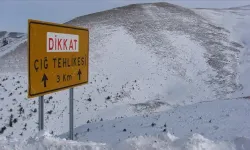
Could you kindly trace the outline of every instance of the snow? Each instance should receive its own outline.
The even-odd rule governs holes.
[[[8,139],[4,137],[0,137],[0,149],[3,150],[36,150],[34,149],[41,150],[59,150],[57,149],[64,150],[107,150],[108,148],[106,144],[105,143],[101,143],[87,142],[87,143],[72,141],[68,141],[64,139],[62,139],[56,138],[46,132],[43,132],[39,133],[35,136],[26,140],[19,140],[11,138]]]
[[[250,120],[246,119],[250,114],[250,103],[249,99],[233,99],[231,100],[225,100],[206,102],[201,102],[196,104],[179,107],[175,109],[155,114],[125,118],[121,118],[113,120],[87,124],[75,129],[76,136],[75,141],[67,140],[67,133],[59,136],[51,136],[48,132],[44,131],[28,139],[24,139],[20,140],[12,138],[0,137],[1,149],[6,150],[12,149],[21,150],[37,149],[41,150],[45,149],[86,150],[128,150],[151,150],[155,149],[160,150],[248,150],[250,147]]]
[[[22,140],[9,139],[2,137],[0,138],[1,150],[35,150],[33,149],[45,150],[49,149],[51,150],[55,150],[59,149],[64,150],[129,150],[150,150],[154,149],[161,150],[216,150],[234,150],[236,146],[230,143],[226,142],[215,142],[205,138],[199,134],[195,134],[188,139],[180,139],[178,138],[172,139],[173,135],[169,134],[164,134],[157,136],[141,136],[128,139],[116,145],[111,146],[104,143],[86,142],[78,142],[55,138],[50,135],[44,135],[35,137],[25,141],[26,140],[20,141]]]
[[[79,126],[88,121],[95,122],[102,118],[105,120],[111,120],[117,117],[130,117],[139,114],[150,113],[162,111],[172,108],[179,105],[184,105],[190,103],[188,97],[193,98],[192,102],[200,101],[200,99],[207,100],[211,92],[201,79],[208,77],[204,74],[199,76],[192,76],[192,74],[198,74],[201,68],[202,72],[209,71],[203,59],[199,60],[193,59],[202,55],[202,49],[195,41],[191,41],[187,36],[165,32],[168,36],[170,41],[176,45],[176,52],[185,54],[186,58],[181,57],[184,55],[177,56],[174,62],[177,63],[170,67],[176,68],[177,72],[169,69],[167,71],[162,68],[166,67],[170,60],[162,60],[164,65],[161,66],[158,58],[149,52],[145,52],[145,48],[137,44],[132,37],[128,34],[124,28],[120,27],[113,32],[112,36],[104,41],[94,44],[97,50],[100,48],[103,51],[94,51],[90,55],[90,71],[90,84],[85,86],[75,88],[75,127]],[[23,136],[28,137],[34,134],[37,128],[37,111],[34,112],[38,104],[36,99],[26,99],[27,77],[25,73],[4,73],[0,78],[0,80],[9,79],[2,82],[0,97],[5,97],[2,103],[4,107],[1,114],[4,119],[2,122],[2,127],[8,125],[11,113],[19,121],[13,125],[13,129],[8,126],[4,134],[8,136],[12,136],[21,138]],[[68,130],[68,96],[67,90],[53,94],[45,95],[45,127],[57,134],[63,133]],[[191,69],[186,70],[187,80],[181,75],[178,65],[183,65],[183,69],[187,67]],[[19,115],[20,108],[24,108],[24,113]],[[200,49],[201,52],[194,53],[195,49]],[[194,42],[189,48],[185,45]],[[26,122],[28,126],[26,131],[24,126]],[[178,45],[179,40],[184,42]],[[87,101],[91,97],[91,102]],[[53,125],[58,123],[58,127]],[[106,43],[104,46],[100,44]],[[13,112],[9,112],[12,108]],[[102,30],[102,27],[97,31]],[[50,95],[53,98],[49,99]]]
[[[2,37],[0,37],[0,39],[1,43],[3,38],[7,38],[7,39],[9,43],[6,45],[2,47],[2,44],[0,47],[0,58],[5,55],[16,49],[19,45],[27,41],[27,36],[24,35],[26,34],[18,33],[6,33],[6,35]],[[16,34],[16,36],[14,37],[11,36],[10,38],[10,34]]]
[[[250,149],[250,124],[249,117],[250,113],[249,88],[248,79],[250,70],[249,65],[250,44],[248,28],[250,24],[250,12],[246,9],[225,9],[221,10],[205,9],[188,9],[161,3],[135,5],[83,17],[71,22],[73,25],[90,27],[90,65],[89,84],[74,89],[75,141],[67,140],[68,122],[68,98],[69,94],[67,90],[45,95],[45,128],[47,132],[37,134],[38,104],[37,98],[27,100],[27,82],[26,37],[20,34],[8,45],[0,48],[0,145],[0,149],[97,149],[138,149],[209,150],[243,150]]]
[[[239,43],[243,45],[244,47],[241,51],[240,56],[239,54],[239,59],[240,57],[238,73],[239,71],[238,83],[241,84],[242,88],[240,91],[233,93],[233,97],[245,96],[249,96],[249,92],[250,88],[248,83],[245,81],[249,79],[248,78],[250,74],[249,62],[250,46],[250,32],[248,28],[249,28],[250,24],[250,9],[246,9],[250,6],[245,6],[234,9],[217,10],[209,9],[203,9],[195,10],[197,13],[212,21],[213,23],[222,27],[224,27],[231,32],[230,34],[230,38]]]
[[[250,103],[249,99],[235,99],[231,100],[223,100],[207,102],[202,102],[190,105],[178,107],[170,110],[152,114],[145,114],[141,116],[118,118],[113,120],[87,124],[75,128],[76,138],[77,141],[88,141],[103,142],[112,144],[116,144],[127,139],[128,138],[136,136],[142,136],[146,135],[155,136],[163,133],[164,129],[168,132],[180,138],[186,138],[192,136],[193,133],[197,133],[202,135],[209,139],[223,141],[232,141],[238,137],[243,137],[250,138],[250,121],[247,119],[250,114]],[[60,136],[65,138],[67,137],[67,133]]]
[[[170,138],[174,136],[170,134],[163,134],[156,137],[152,136],[146,137],[144,136],[140,136],[135,138],[125,140],[125,142],[117,146],[116,149],[125,150],[129,149],[130,150],[154,150],[152,149],[159,150],[234,150],[235,146],[233,144],[225,142],[215,142],[205,138],[202,135],[196,134],[187,139],[180,139],[175,137],[175,140]]]

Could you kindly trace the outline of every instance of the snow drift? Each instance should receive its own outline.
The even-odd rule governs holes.
[[[47,133],[40,134],[40,135],[34,137],[27,140],[8,139],[4,137],[0,137],[0,146],[1,150],[33,150],[37,149],[42,150],[59,150],[57,149],[64,150],[154,150],[152,149],[161,150],[246,150],[250,148],[250,139],[244,138],[238,138],[231,142],[227,141],[214,141],[207,139],[201,135],[197,134],[194,134],[190,137],[186,139],[181,139],[172,135],[168,133],[155,136],[142,136],[130,138],[115,145],[109,145],[104,143],[86,142],[82,142],[70,141],[63,139],[58,139]]]
[[[37,135],[26,140],[19,140],[11,138],[12,139],[8,139],[5,137],[0,137],[0,149],[3,150],[49,150],[59,150],[57,149],[64,150],[108,150],[108,146],[106,144],[90,142],[85,143],[81,142],[72,141],[68,141],[64,139],[59,139],[54,137],[48,133],[44,132],[40,132],[42,133],[38,133]]]

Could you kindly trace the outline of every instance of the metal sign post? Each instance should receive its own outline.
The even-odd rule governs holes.
[[[73,125],[73,119],[74,115],[73,117],[74,114],[73,109],[74,111],[73,106],[73,88],[70,88],[69,91],[69,139],[72,140],[73,140],[73,133],[74,135],[73,130],[74,126]]]
[[[43,130],[44,128],[44,96],[39,96],[39,120],[38,118],[39,122],[39,131]]]

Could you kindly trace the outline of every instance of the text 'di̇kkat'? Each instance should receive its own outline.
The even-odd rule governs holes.
[[[79,50],[79,37],[78,35],[70,34],[57,33],[51,32],[47,32],[47,52],[78,52]]]

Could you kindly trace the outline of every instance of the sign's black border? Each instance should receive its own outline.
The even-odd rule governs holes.
[[[87,84],[88,82],[88,81],[64,87],[51,90],[48,90],[43,92],[32,94],[31,93],[31,87],[30,70],[30,66],[29,68],[30,64],[30,32],[31,24],[37,24],[53,26],[67,28],[73,29],[82,30],[88,31],[88,40],[89,38],[89,30],[87,29],[75,27],[67,26],[68,25],[59,24],[44,22],[37,22],[33,20],[31,20],[29,21],[28,34],[29,34],[28,37],[28,45],[29,43],[28,50],[29,55],[28,58],[29,56],[28,67],[29,71],[28,71],[29,73],[28,78],[29,84],[28,82],[29,86],[29,90],[28,95],[30,98],[38,96],[44,94],[48,94],[53,92],[57,92],[65,89],[72,88],[76,86],[82,85],[83,84]],[[87,56],[88,65],[89,65],[89,43],[88,45],[88,58]],[[87,65],[88,71],[87,78],[89,81],[89,66],[88,67]]]

